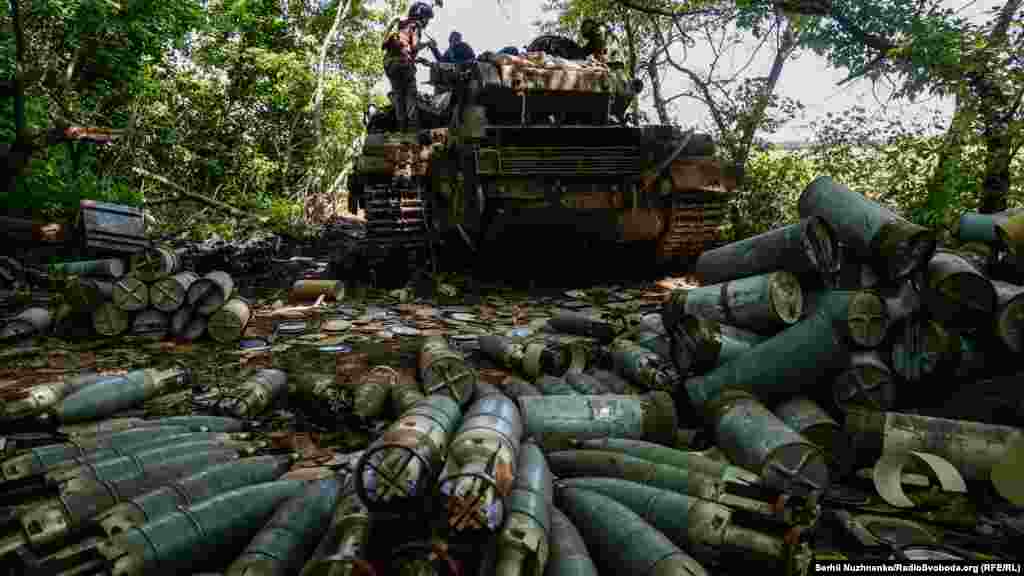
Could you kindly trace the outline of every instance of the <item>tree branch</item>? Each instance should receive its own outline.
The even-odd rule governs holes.
[[[219,208],[241,218],[249,218],[251,214],[220,201],[200,194],[191,192],[179,185],[162,176],[137,167],[133,167],[133,171],[140,175],[151,178],[175,190],[181,197],[204,203],[211,206]]]
[[[678,18],[701,15],[716,14],[717,10],[710,9],[673,12],[658,8],[640,5],[632,0],[615,0],[620,4],[630,9],[652,15],[671,18]]]

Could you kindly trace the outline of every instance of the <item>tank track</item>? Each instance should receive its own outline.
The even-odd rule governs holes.
[[[427,225],[429,215],[423,191],[424,182],[419,178],[415,177],[411,179],[399,178],[381,178],[367,184],[365,188],[367,229],[364,243],[368,264],[373,268],[380,268],[388,262],[397,262],[404,252],[403,262],[412,270],[423,266],[428,262]]]
[[[716,191],[695,190],[695,191],[676,192],[671,195],[672,205],[668,210],[668,229],[658,241],[658,260],[664,263],[675,263],[697,257],[703,252],[721,243],[719,229],[728,216],[729,195]]]

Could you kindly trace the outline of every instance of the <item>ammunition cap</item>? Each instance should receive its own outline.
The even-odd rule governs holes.
[[[114,538],[119,534],[127,531],[132,528],[144,525],[149,519],[143,511],[133,501],[127,501],[117,505],[100,514],[97,518],[97,522],[108,538]]]
[[[35,547],[56,541],[67,533],[70,527],[64,506],[59,500],[51,500],[41,505],[34,507],[20,516],[19,521],[30,544]]]

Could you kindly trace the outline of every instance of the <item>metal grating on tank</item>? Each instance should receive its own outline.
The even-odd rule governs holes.
[[[694,257],[719,242],[719,229],[728,215],[728,199],[719,193],[702,191],[690,191],[673,193],[673,205],[670,211],[670,227],[659,242],[658,250],[662,260],[669,261]]]
[[[426,220],[428,216],[425,203],[420,192],[422,185],[415,180],[396,180],[366,185],[367,244],[371,249],[369,253],[371,262],[380,262],[395,250],[406,251],[411,265],[419,264],[425,255],[426,247]]]

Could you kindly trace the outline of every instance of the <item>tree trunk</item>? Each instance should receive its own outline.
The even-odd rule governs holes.
[[[671,124],[670,118],[667,110],[667,106],[661,90],[661,84],[655,58],[652,57],[647,63],[648,74],[651,80],[652,90],[652,97],[655,109],[657,113],[660,124],[665,125]]]
[[[627,36],[627,43],[629,63],[629,72],[631,79],[636,79],[638,63],[636,52],[636,46],[635,37],[629,10],[624,10],[623,14]],[[635,119],[639,119],[639,94],[632,102],[633,115]]]
[[[927,205],[929,210],[936,212],[941,211],[951,198],[947,192],[949,184],[948,179],[951,172],[961,161],[965,136],[970,129],[973,118],[973,111],[958,96],[953,117],[942,144],[935,167],[927,185]]]
[[[1010,167],[1012,159],[1012,142],[1008,128],[1005,125],[991,131],[987,130],[984,138],[986,145],[985,177],[982,186],[979,213],[993,213],[1002,211],[1006,209],[1010,184]]]

